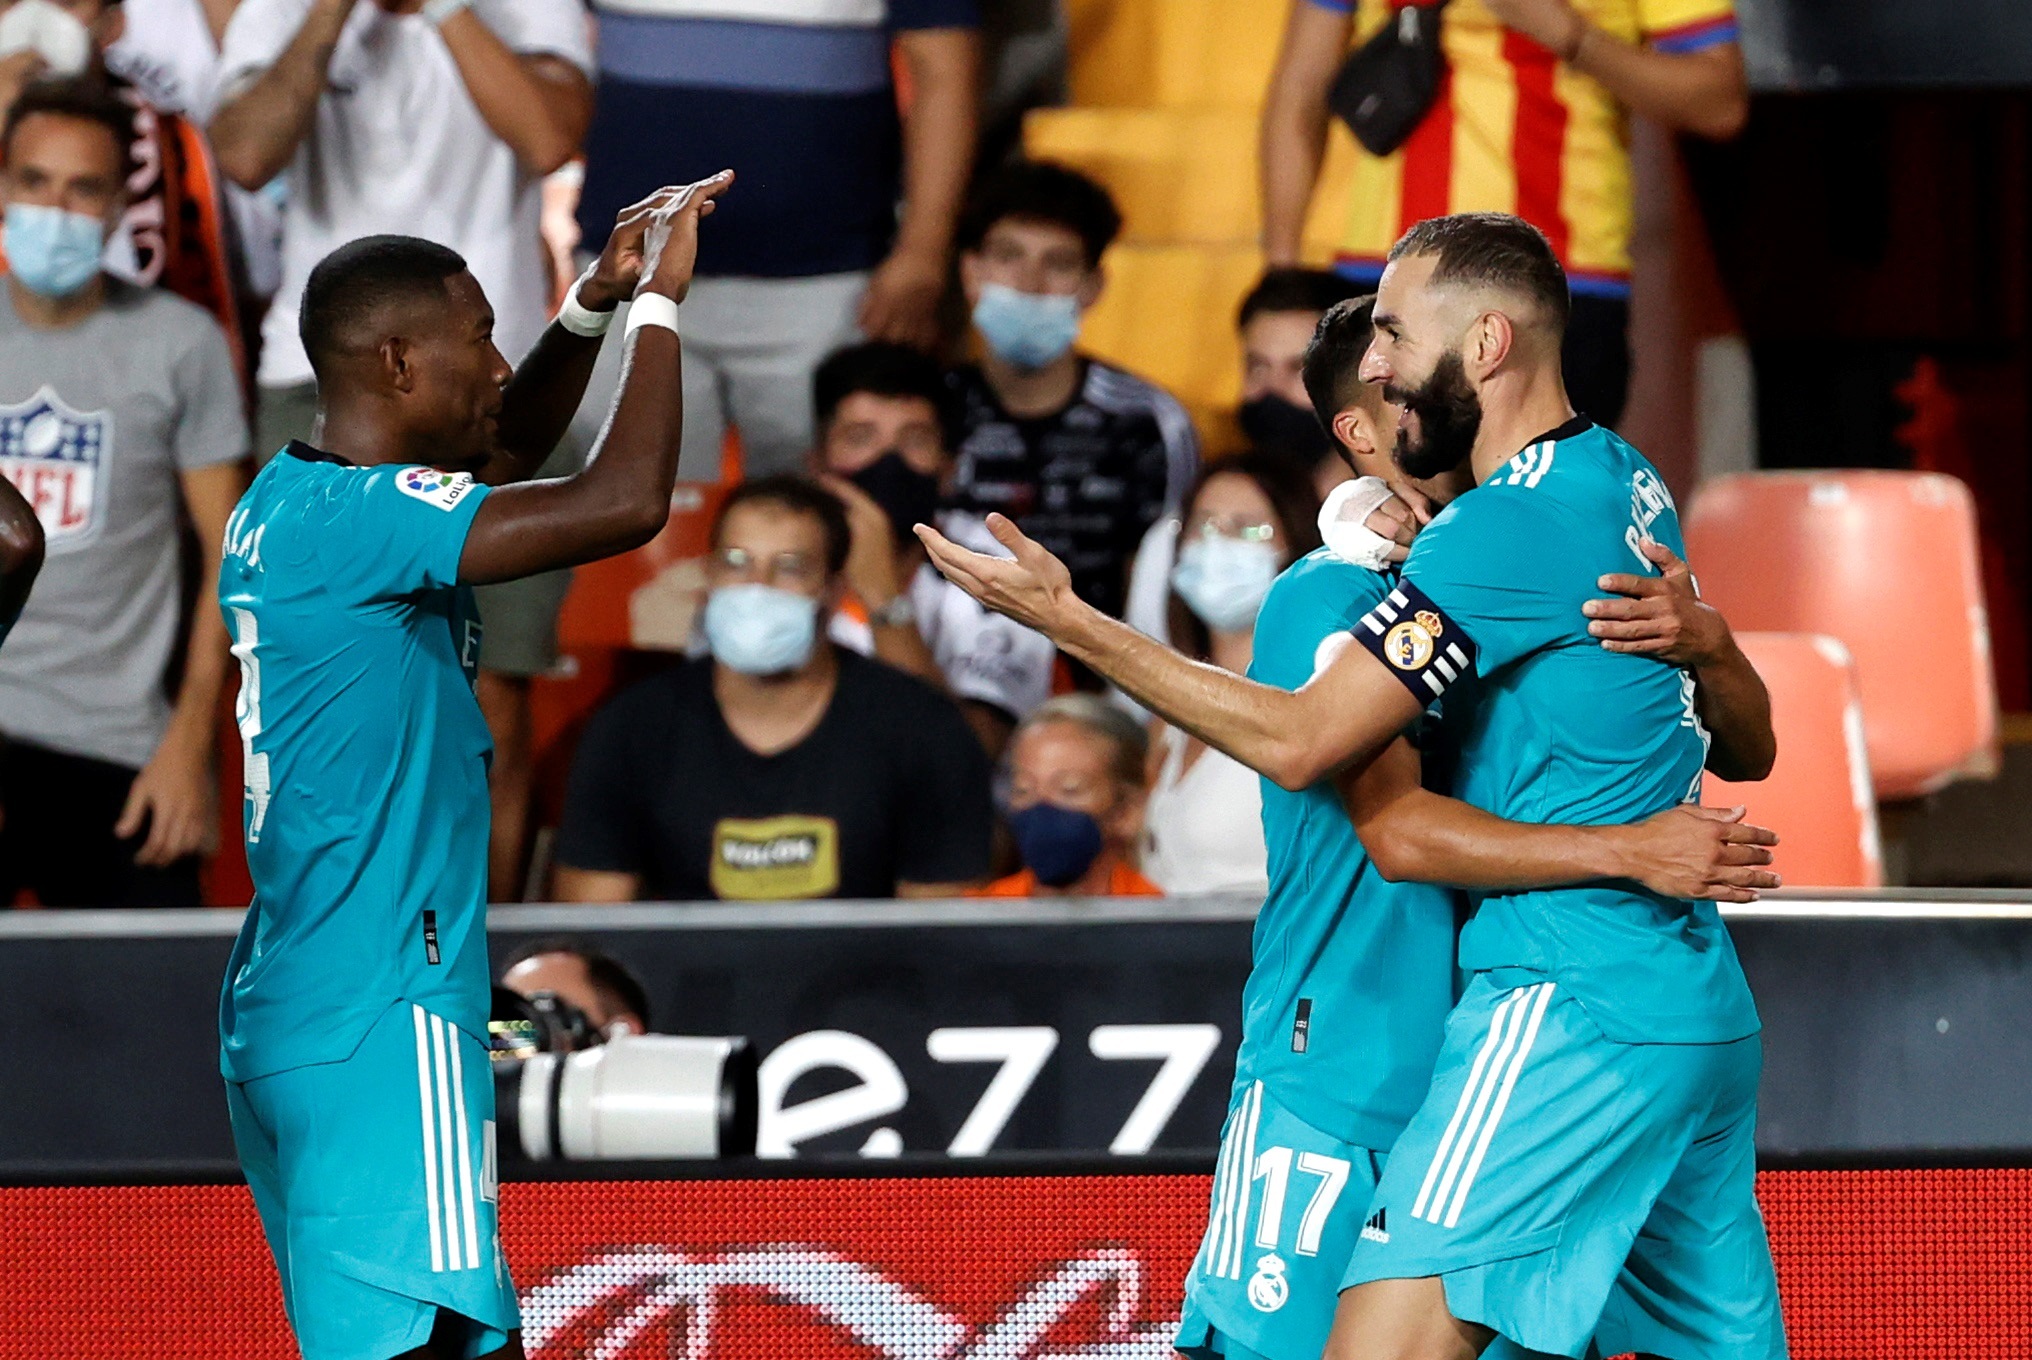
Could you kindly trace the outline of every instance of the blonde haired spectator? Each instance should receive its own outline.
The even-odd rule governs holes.
[[[1144,776],[1149,747],[1143,730],[1128,714],[1098,695],[1075,692],[1046,701],[1018,726],[1010,743],[1011,796],[1008,822],[1026,867],[981,889],[981,896],[1162,896],[1132,865],[1133,849],[1141,833],[1145,800]]]

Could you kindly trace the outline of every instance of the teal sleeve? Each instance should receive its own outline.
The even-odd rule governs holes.
[[[1296,563],[1276,581],[1257,616],[1250,679],[1291,691],[1310,681],[1332,649],[1325,646],[1330,638],[1347,635],[1364,613],[1382,599],[1388,587],[1388,578],[1330,557],[1322,550]]]
[[[1435,640],[1443,650],[1448,642],[1459,644],[1473,656],[1476,672],[1484,677],[1572,634],[1580,616],[1570,588],[1554,565],[1555,554],[1568,535],[1559,506],[1536,491],[1490,485],[1464,495],[1417,537],[1402,576],[1434,608],[1439,626]]]
[[[360,601],[392,600],[456,584],[465,541],[475,516],[489,489],[465,473],[447,473],[430,467],[391,465],[360,471],[332,489],[323,507],[326,521],[317,534],[319,564],[325,574],[327,587],[342,598]]]

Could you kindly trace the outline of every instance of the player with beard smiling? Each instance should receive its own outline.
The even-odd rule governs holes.
[[[1313,677],[1291,693],[1188,662],[1074,600],[1063,567],[1004,521],[992,524],[1014,563],[968,554],[920,527],[938,566],[985,602],[1037,628],[1147,706],[1291,790],[1364,769],[1439,697],[1463,736],[1458,795],[1497,816],[1536,823],[1626,824],[1697,798],[1703,764],[1728,778],[1763,778],[1775,754],[1762,682],[1725,636],[1695,676],[1659,661],[1634,612],[1589,603],[1608,577],[1657,570],[1657,546],[1678,547],[1677,515],[1660,476],[1631,446],[1572,412],[1560,371],[1560,346],[1569,300],[1565,277],[1542,234],[1508,214],[1466,214],[1420,223],[1393,248],[1360,376],[1402,399],[1398,459],[1408,473],[1452,466],[1465,453],[1476,483],[1417,537],[1397,587],[1358,621]],[[1327,1356],[1468,1360],[1497,1339],[1552,1354],[1642,1352],[1693,1360],[1784,1355],[1775,1279],[1752,1187],[1759,1019],[1715,907],[1613,878],[1553,891],[1482,891],[1459,948],[1469,984],[1450,1016],[1433,1081],[1385,1168],[1347,1272]]]

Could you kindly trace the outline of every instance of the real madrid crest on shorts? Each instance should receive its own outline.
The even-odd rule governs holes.
[[[1290,1287],[1285,1274],[1286,1268],[1284,1261],[1273,1252],[1259,1258],[1253,1275],[1247,1285],[1247,1295],[1250,1302],[1257,1310],[1272,1314],[1282,1308],[1289,1298]]]
[[[1438,698],[1461,675],[1474,669],[1475,645],[1460,628],[1450,624],[1443,612],[1411,582],[1405,580],[1363,618],[1355,634],[1423,703]]]

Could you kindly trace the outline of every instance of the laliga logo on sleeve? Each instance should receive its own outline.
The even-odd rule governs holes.
[[[396,477],[396,487],[405,494],[447,511],[453,508],[470,490],[475,483],[468,473],[449,473],[426,466],[411,466],[403,469]]]

